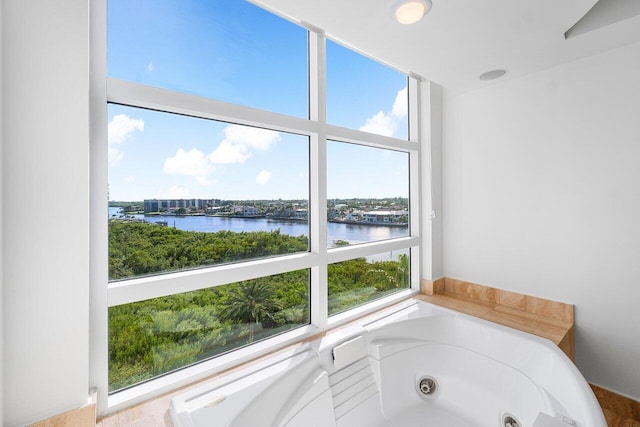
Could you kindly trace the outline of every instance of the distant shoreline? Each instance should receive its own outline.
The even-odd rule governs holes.
[[[254,220],[265,220],[275,222],[308,223],[308,218],[301,218],[277,216],[269,214],[251,215],[247,216],[243,215],[225,214],[210,214],[202,212],[186,213],[179,214],[175,212],[167,211],[169,212],[149,212],[145,213],[139,212],[125,214],[121,212],[119,216],[111,215],[109,219],[126,220],[132,220],[141,221],[140,216],[151,219],[160,217],[175,218],[182,218],[201,217],[227,219]],[[328,223],[350,225],[358,226],[375,227],[408,228],[408,223],[380,222],[382,221],[371,222],[359,221],[333,218],[327,221]],[[135,214],[139,218],[133,218]]]
[[[327,221],[338,224],[356,225],[375,226],[403,227],[408,227],[408,223],[400,223],[378,222],[369,222],[359,221],[341,220],[331,219]]]
[[[278,217],[268,217],[264,215],[256,216],[243,216],[221,215],[187,214],[155,213],[148,213],[143,215],[146,217],[156,218],[161,217],[183,218],[192,217],[203,217],[227,219],[240,219],[244,220],[267,219],[268,221],[279,222],[284,222],[307,223],[308,219]],[[340,220],[330,219],[328,223],[351,225],[362,226],[403,228],[409,227],[407,223],[366,222],[362,221],[356,221]],[[122,215],[117,217],[113,216],[108,219],[114,220],[118,220],[140,222],[145,220],[131,216]]]

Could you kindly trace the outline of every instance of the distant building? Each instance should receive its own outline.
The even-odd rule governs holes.
[[[144,203],[144,211],[145,213],[150,212],[158,212],[159,210],[159,204],[158,200],[154,199],[150,200],[145,198]]]
[[[250,216],[256,216],[258,215],[258,211],[255,207],[249,206],[235,206],[233,210],[235,215]]]
[[[346,215],[345,219],[348,221],[360,221],[362,220],[363,212],[361,211],[354,211],[352,212],[347,212]]]
[[[297,209],[295,212],[294,217],[297,219],[308,219],[308,210],[306,209]]]
[[[201,210],[218,205],[220,201],[216,199],[144,199],[144,212],[146,213],[159,212],[174,209],[184,208],[187,209],[192,208]]]
[[[363,213],[363,222],[370,223],[384,224],[387,223],[397,223],[406,222],[408,217],[408,211],[369,211]]]

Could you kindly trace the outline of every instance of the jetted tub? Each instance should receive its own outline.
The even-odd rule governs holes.
[[[411,300],[385,311],[375,320],[348,328],[250,366],[226,377],[182,394],[171,401],[170,414],[176,427],[222,426],[239,427],[373,427],[377,426],[536,427],[606,427],[606,422],[596,399],[587,383],[575,366],[553,343],[548,340],[418,301]]]

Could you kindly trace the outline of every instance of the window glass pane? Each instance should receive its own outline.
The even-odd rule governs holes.
[[[307,251],[309,233],[307,215],[309,196],[308,172],[309,164],[309,138],[304,136],[122,106],[109,105],[109,278],[114,280],[250,259]]]
[[[192,292],[183,293],[109,308],[109,390],[112,392],[275,335],[310,323],[309,304],[309,271],[305,269]]]
[[[409,232],[408,222],[409,210],[408,192],[409,188],[408,153],[333,141],[328,141],[327,152],[328,199],[327,204],[329,219],[327,233],[329,247],[383,240],[408,236]]]
[[[328,265],[328,299],[329,315],[333,315],[410,287],[410,265],[409,248],[397,251],[340,262]]]
[[[307,49],[307,33],[305,29],[263,10],[247,1],[229,0],[204,1],[188,0],[108,0],[108,75],[112,77],[300,117],[308,118]]]
[[[327,123],[401,139],[408,139],[408,113],[407,76],[348,49],[327,39]]]

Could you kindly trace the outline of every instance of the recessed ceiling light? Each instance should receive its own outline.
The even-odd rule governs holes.
[[[503,69],[495,69],[497,70],[492,70],[484,73],[479,76],[480,80],[492,80],[497,79],[503,76],[507,73],[507,70]]]
[[[432,9],[432,0],[403,0],[398,3],[395,9],[395,16],[398,22],[402,24],[412,24],[417,22]]]

